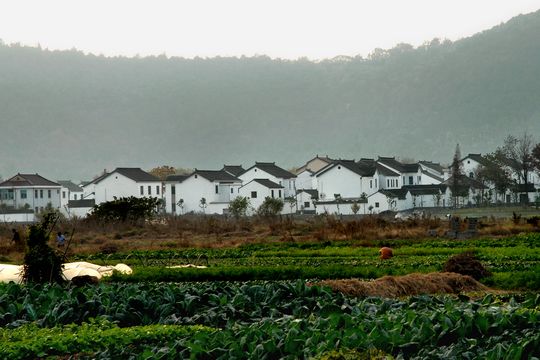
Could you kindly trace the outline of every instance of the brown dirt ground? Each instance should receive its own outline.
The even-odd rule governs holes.
[[[316,283],[316,285],[329,287],[336,291],[338,291],[348,295],[361,297],[374,296],[390,298],[396,298],[406,296],[425,294],[457,294],[465,292],[471,292],[486,291],[490,289],[488,288],[471,277],[455,273],[449,273],[431,273],[425,274],[415,273],[402,276],[387,276],[371,281],[365,281],[356,279],[340,280],[327,280]]]

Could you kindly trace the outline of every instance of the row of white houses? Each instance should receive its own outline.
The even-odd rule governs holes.
[[[203,213],[210,214],[227,214],[230,201],[240,196],[248,198],[250,205],[249,213],[253,213],[267,197],[282,199],[284,203],[283,213],[330,213],[347,214],[380,213],[386,211],[399,211],[417,208],[444,207],[453,205],[453,197],[448,185],[451,181],[449,171],[437,163],[426,161],[403,163],[392,157],[381,157],[374,159],[347,160],[316,156],[293,173],[280,167],[272,162],[257,162],[246,170],[241,166],[225,165],[221,170],[205,170],[195,169],[190,175],[172,175],[163,181],[139,168],[117,168],[110,172],[105,172],[94,180],[77,185],[70,181],[51,181],[37,174],[18,174],[0,183],[0,221],[35,221],[35,215],[50,208],[59,210],[69,217],[83,217],[97,204],[123,197],[154,197],[162,200],[164,211],[169,214]],[[476,169],[486,161],[480,154],[470,154],[461,160],[464,173],[462,183],[466,184],[468,193],[460,198],[461,204],[475,204],[485,200],[493,191],[490,187],[475,180]],[[530,178],[529,201],[534,201],[540,187],[539,175],[531,171]],[[503,194],[503,202],[511,202],[510,194]],[[489,201],[495,201],[497,197],[489,197]]]

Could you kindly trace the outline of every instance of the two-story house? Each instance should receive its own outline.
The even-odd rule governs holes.
[[[20,174],[20,173],[0,183],[0,204],[5,208],[16,210],[18,209],[33,210],[35,214],[42,212],[47,208],[60,209],[61,205],[61,185],[53,181],[47,179],[37,174]]]

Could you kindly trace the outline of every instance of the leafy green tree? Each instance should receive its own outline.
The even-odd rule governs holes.
[[[264,201],[257,210],[257,215],[264,217],[274,217],[281,213],[284,207],[284,203],[281,199],[277,198],[266,197]]]
[[[58,215],[54,213],[45,213],[40,223],[30,226],[27,244],[28,247],[24,258],[23,275],[23,282],[42,283],[53,282],[60,283],[65,282],[62,275],[63,267],[63,258],[53,250],[48,244],[49,239],[53,228],[58,220]]]
[[[135,223],[140,221],[144,221],[152,218],[156,216],[161,205],[161,199],[146,197],[139,198],[131,196],[132,197],[125,197],[102,203],[94,206],[90,214],[89,218],[93,218],[99,221],[110,222],[131,222]]]
[[[239,196],[240,197],[237,197],[229,203],[229,211],[237,220],[245,216],[250,203],[249,199],[247,197],[243,197]]]

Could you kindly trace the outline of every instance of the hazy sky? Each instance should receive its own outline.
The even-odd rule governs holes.
[[[49,1],[1,0],[0,5],[0,38],[6,43],[38,44],[49,49],[66,49],[75,48],[92,53],[110,55],[163,54],[186,57],[203,56],[231,56],[265,54],[272,57],[295,58],[306,56],[313,59],[332,57],[339,55],[367,55],[376,47],[389,48],[401,42],[418,45],[435,37],[455,40],[489,28],[522,13],[528,13],[540,9],[540,0],[379,0],[363,1],[331,0],[327,1],[307,0],[209,0],[177,1],[155,0],[140,1],[134,0]]]

